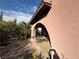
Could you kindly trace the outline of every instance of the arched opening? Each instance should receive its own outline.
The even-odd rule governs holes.
[[[42,58],[43,59],[47,59],[49,57],[48,53],[51,47],[50,37],[49,36],[48,32],[46,28],[43,24],[39,23],[37,23],[34,28],[34,33],[33,31],[35,38],[35,42],[36,46],[35,44],[36,50],[34,50],[39,52],[38,56],[40,56],[41,54]],[[33,52],[36,53],[37,55],[37,52]]]
[[[50,38],[48,32],[46,28],[43,24],[39,23],[37,24],[36,25],[34,29],[35,31],[35,37],[38,39],[36,40],[40,40],[40,38],[45,38],[47,39],[42,41],[49,41],[50,46],[51,45]]]

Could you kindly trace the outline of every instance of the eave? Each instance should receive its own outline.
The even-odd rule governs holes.
[[[31,19],[30,24],[32,25],[38,21],[46,16],[51,8],[51,4],[46,2],[42,2],[36,11]]]

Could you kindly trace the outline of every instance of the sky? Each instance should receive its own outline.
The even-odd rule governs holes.
[[[12,20],[17,19],[17,22],[23,22],[21,21],[29,22],[37,8],[41,2],[41,0],[0,0],[0,12],[3,11],[3,19],[6,21],[14,21]]]

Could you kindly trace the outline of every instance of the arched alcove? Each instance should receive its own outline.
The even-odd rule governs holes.
[[[50,42],[50,37],[49,37],[49,34],[45,26],[42,23],[37,23],[34,28],[34,33],[36,38],[41,37],[43,38],[45,37],[47,40],[45,40],[45,41],[49,41],[49,44],[51,45],[51,42]],[[44,40],[43,41],[44,41]]]

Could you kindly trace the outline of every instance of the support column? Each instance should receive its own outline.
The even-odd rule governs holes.
[[[31,30],[31,40],[32,42],[35,41],[35,32],[34,29],[35,31],[34,27],[36,26],[32,25]]]

